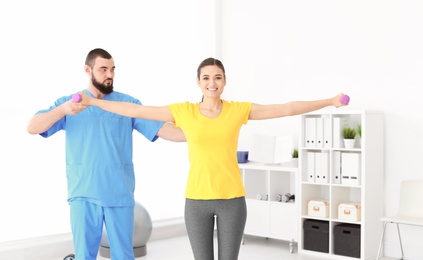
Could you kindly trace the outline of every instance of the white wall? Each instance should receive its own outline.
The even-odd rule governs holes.
[[[0,68],[3,94],[0,109],[1,126],[0,137],[2,155],[0,166],[0,242],[61,233],[70,231],[65,171],[64,131],[47,139],[26,134],[26,125],[31,116],[40,109],[47,108],[59,97],[77,92],[87,87],[88,80],[83,70],[86,55],[91,49],[99,47],[107,49],[114,57],[116,66],[115,89],[135,96],[145,104],[163,105],[168,103],[187,100],[196,101],[202,97],[195,83],[196,69],[203,58],[214,55],[216,43],[211,41],[214,37],[215,26],[213,1],[186,0],[182,1],[163,0],[159,1],[72,1],[67,3],[50,0],[33,1],[18,0],[0,2]],[[134,161],[136,172],[136,200],[143,204],[149,212],[153,220],[157,220],[183,216],[184,195],[188,166],[186,143],[173,143],[162,140],[150,144],[142,135],[135,132]]]
[[[273,103],[294,100],[324,98],[343,92],[349,94],[351,98],[350,108],[381,110],[385,115],[385,177],[384,181],[385,193],[385,213],[389,215],[397,213],[399,199],[399,186],[402,179],[423,179],[421,163],[423,140],[420,136],[423,131],[423,118],[420,92],[423,85],[423,1],[404,0],[400,1],[381,0],[373,1],[345,1],[311,0],[307,1],[253,0],[222,1],[222,57],[227,68],[228,84],[225,90],[226,97],[263,103]],[[299,118],[285,119],[249,123],[243,130],[245,136],[252,132],[284,132],[293,130],[298,134]],[[420,259],[423,254],[423,229],[405,227],[402,232],[406,259]],[[398,239],[394,228],[389,228],[386,241],[386,253],[394,257],[399,255]],[[249,140],[244,138],[244,143]]]
[[[195,84],[195,71],[200,61],[209,56],[220,58],[226,66],[228,82],[224,95],[225,99],[269,103],[286,102],[292,100],[325,98],[343,91],[351,96],[351,108],[382,110],[385,114],[385,214],[394,214],[397,210],[400,179],[421,178],[419,163],[423,141],[418,135],[423,131],[423,117],[421,113],[418,91],[423,82],[423,26],[423,2],[410,0],[340,1],[221,0],[145,1],[74,1],[70,2],[18,0],[0,3],[0,51],[3,88],[3,101],[0,105],[1,126],[0,139],[3,154],[0,165],[0,242],[69,231],[64,158],[64,132],[47,139],[26,134],[25,127],[30,116],[38,110],[49,106],[56,98],[84,89],[88,81],[83,71],[83,62],[86,54],[91,48],[104,47],[114,56],[117,67],[115,82],[116,89],[136,96],[145,104],[164,104],[186,100],[197,101],[201,95]],[[135,133],[135,165],[137,173],[136,198],[147,207],[154,220],[183,216],[183,198],[188,167],[185,144],[176,144],[160,140],[152,145]],[[275,134],[298,133],[298,117],[263,121],[251,121],[241,132],[240,149],[248,149],[251,132]],[[405,228],[403,241],[409,258],[423,254],[422,230]],[[395,232],[388,230],[387,252],[394,256],[397,252]]]

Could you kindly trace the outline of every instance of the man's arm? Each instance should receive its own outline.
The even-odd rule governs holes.
[[[174,124],[170,122],[166,122],[158,132],[157,135],[162,138],[169,141],[180,142],[185,142],[186,140],[185,136],[182,130],[174,125]]]
[[[58,121],[66,115],[73,115],[77,114],[88,106],[82,104],[71,101],[67,101],[59,106],[47,112],[34,115],[31,119],[27,127],[28,133],[33,135],[42,133],[46,131]]]

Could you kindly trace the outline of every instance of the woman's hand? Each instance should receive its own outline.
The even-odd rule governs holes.
[[[341,93],[339,94],[333,98],[332,99],[332,105],[338,108],[339,107],[346,106],[349,104],[347,103],[342,103],[341,99],[344,95],[345,94]]]
[[[80,97],[81,95],[81,100],[80,102],[82,105],[89,106],[92,104],[92,99],[94,98],[92,98],[85,93],[86,92],[80,91],[82,92],[79,92]]]

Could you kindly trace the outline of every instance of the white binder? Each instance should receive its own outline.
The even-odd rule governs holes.
[[[315,155],[315,182],[318,183],[328,183],[329,165],[329,154],[324,152],[316,152]]]
[[[307,152],[306,157],[307,155],[307,172],[308,178],[307,176],[308,182],[315,182],[315,152]]]
[[[316,183],[321,183],[322,171],[322,153],[320,152],[316,152],[315,155],[315,165],[314,178]]]
[[[332,142],[331,138],[332,132],[330,121],[330,118],[328,117],[323,117],[323,147],[326,148],[332,148]]]
[[[357,185],[359,185],[361,180],[360,181],[361,165],[361,158],[359,153],[342,153],[341,156],[341,166],[342,180],[342,184]]]
[[[332,183],[337,184],[341,184],[341,152],[339,151],[334,151],[333,154],[333,168]]]
[[[307,117],[306,119],[305,117],[305,146],[309,148],[315,148],[316,146],[316,118],[311,117]]]
[[[329,169],[329,154],[327,153],[321,153],[321,183],[328,183]]]
[[[323,148],[324,137],[324,133],[323,118],[319,117],[320,118],[316,118],[316,147],[319,148]]]

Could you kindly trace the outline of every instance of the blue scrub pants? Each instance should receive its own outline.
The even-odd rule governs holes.
[[[124,260],[135,259],[133,251],[134,212],[134,207],[102,207],[88,201],[78,200],[74,200],[69,203],[70,207],[71,229],[72,229],[75,255],[75,260],[96,260],[102,236],[103,228],[103,221],[106,228],[108,241],[110,247],[111,259],[116,260]]]

